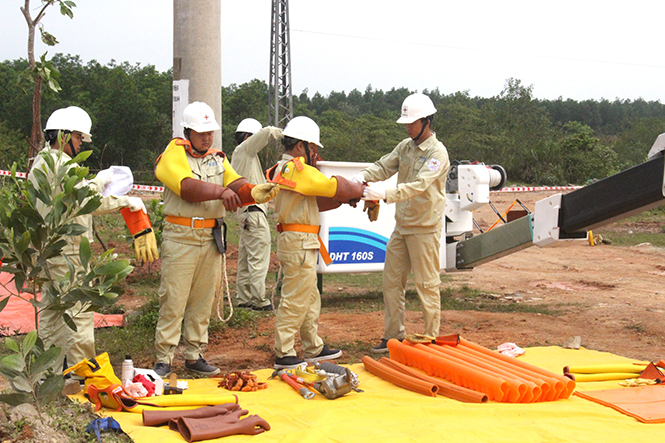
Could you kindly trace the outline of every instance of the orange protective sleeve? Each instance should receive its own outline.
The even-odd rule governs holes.
[[[438,388],[438,394],[463,402],[476,403],[485,403],[489,400],[486,394],[485,394],[461,387],[434,377],[431,377],[417,370],[402,364],[387,357],[383,357],[378,361],[398,371],[416,378],[435,384]]]
[[[255,185],[246,182],[239,187],[237,191],[234,190],[240,198],[244,206],[256,203],[251,195],[251,191]]]
[[[460,337],[460,344],[466,347],[491,356],[496,359],[506,362],[512,363],[517,366],[547,377],[554,378],[562,382],[564,386],[560,394],[555,398],[568,398],[574,390],[576,385],[574,381],[565,377],[546,370],[522,361],[499,353],[480,346]]]
[[[471,367],[467,364],[461,364],[439,356],[427,351],[419,349],[415,346],[410,346],[392,338],[388,343],[390,358],[406,365],[420,369],[429,375],[443,378],[463,387],[487,394],[490,400],[497,401],[507,401],[510,387],[509,383],[499,377],[488,374]]]
[[[462,353],[455,349],[433,345],[423,345],[423,347],[440,355],[445,358],[449,358],[461,364],[468,364],[472,365],[477,369],[485,372],[489,374],[496,375],[507,381],[510,385],[508,402],[515,403],[527,403],[533,401],[535,397],[540,397],[541,392],[540,388],[533,383],[527,384],[525,380],[520,378],[514,374],[497,366],[494,366],[489,362],[484,359]]]
[[[362,361],[366,370],[383,379],[403,388],[422,394],[435,397],[438,390],[437,385],[416,378],[398,371],[376,361],[368,356],[363,356]]]
[[[147,214],[141,210],[133,212],[127,207],[120,209],[123,218],[132,236],[144,231],[147,229],[152,227],[150,220]]]

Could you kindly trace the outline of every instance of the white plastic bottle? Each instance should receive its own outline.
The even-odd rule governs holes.
[[[131,381],[134,377],[134,369],[133,362],[130,356],[126,355],[122,365],[121,377],[121,381],[124,387],[126,380]]]

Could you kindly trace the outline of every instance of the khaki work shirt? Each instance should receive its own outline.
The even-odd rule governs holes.
[[[265,148],[270,140],[278,140],[281,136],[282,129],[270,126],[263,128],[237,146],[233,152],[231,160],[231,165],[236,172],[247,179],[249,183],[256,184],[263,184],[267,182],[258,154],[264,148]],[[267,215],[268,206],[267,202],[262,204],[256,204],[256,206],[262,209]],[[243,207],[238,210],[243,212],[247,207]]]
[[[222,200],[214,200],[199,202],[188,202],[181,198],[176,192],[165,186],[163,197],[164,204],[163,209],[164,215],[190,218],[197,217],[208,219],[217,219],[225,217],[226,211]],[[224,174],[226,170],[223,156],[214,154],[203,157],[194,157],[187,152],[187,161],[192,171],[193,179],[199,180],[224,186]],[[174,241],[187,244],[197,245],[214,240],[212,229],[193,229],[188,226],[183,226],[165,222],[164,227],[165,237]]]
[[[292,191],[281,189],[275,198],[275,211],[278,217],[277,222],[287,224],[299,224],[319,226],[319,209],[316,196],[308,196]],[[319,249],[318,234],[298,232],[294,231],[288,231],[280,233],[278,245],[280,249],[292,250],[303,249]],[[283,154],[282,158],[278,163],[277,171],[281,170],[285,163],[295,158],[291,155]]]
[[[81,235],[85,235],[92,244],[94,241],[92,215],[98,215],[103,214],[129,206],[129,202],[127,198],[123,196],[109,196],[102,197],[100,206],[90,214],[81,215],[73,219],[72,222],[84,226],[87,230]],[[33,171],[39,168],[48,176],[54,173],[49,169],[41,155],[38,154],[28,175],[28,179],[32,182],[35,187],[39,186]],[[40,152],[48,152],[54,161],[56,171],[60,165],[69,161],[71,157],[65,153],[47,146]],[[79,253],[79,249],[81,236],[64,236],[67,244],[63,249],[63,254],[71,255],[75,255]],[[95,178],[83,183],[98,193],[102,192],[104,187],[100,179]],[[50,213],[51,207],[38,200],[36,209],[43,218]],[[62,192],[62,186],[60,186],[58,192]]]
[[[403,235],[435,232],[442,229],[443,216],[446,203],[445,190],[447,175],[450,165],[447,150],[434,134],[417,146],[411,138],[405,139],[396,146],[392,152],[383,156],[371,166],[361,171],[368,182],[374,182],[386,180],[397,172],[397,188],[386,189],[386,203],[396,203],[395,217],[396,221],[396,229]]]

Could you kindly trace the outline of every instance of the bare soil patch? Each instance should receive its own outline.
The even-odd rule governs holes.
[[[499,313],[468,311],[443,311],[441,333],[459,333],[468,339],[492,349],[505,342],[514,342],[521,346],[561,345],[570,337],[581,336],[583,347],[639,359],[657,360],[665,357],[665,325],[662,320],[665,309],[665,249],[644,245],[629,248],[602,244],[593,247],[584,241],[558,242],[547,248],[533,247],[482,265],[472,270],[449,274],[443,277],[442,288],[467,286],[509,303],[526,303],[544,305],[557,315],[526,313]],[[261,319],[257,328],[212,335],[206,356],[209,360],[227,370],[266,368],[272,366],[274,316],[267,316]],[[369,348],[381,338],[383,329],[383,312],[357,313],[323,312],[320,318],[319,334],[328,342],[342,347]],[[532,212],[536,202],[554,192],[494,193],[491,201],[501,213],[517,198]],[[486,229],[498,219],[488,206],[476,212],[475,217],[482,229]],[[639,223],[634,226],[612,225],[609,229],[662,232],[662,224]],[[408,311],[406,330],[411,333],[422,332],[422,317],[419,311]],[[235,278],[235,257],[232,252],[227,261],[230,280]],[[324,275],[324,297],[339,290],[338,286],[327,285]]]

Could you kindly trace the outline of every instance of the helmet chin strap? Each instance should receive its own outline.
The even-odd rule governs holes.
[[[309,147],[309,143],[305,141],[303,141],[304,146],[306,155],[307,164],[311,166],[312,165],[311,160],[311,155]]]
[[[424,120],[421,130],[418,135],[414,138],[411,139],[415,142],[416,142],[420,139],[423,134],[425,129],[426,129],[428,122],[432,121],[428,118],[430,117],[425,117],[421,120]]]

